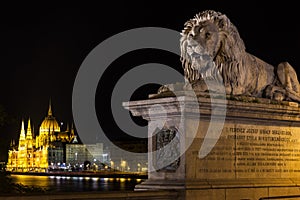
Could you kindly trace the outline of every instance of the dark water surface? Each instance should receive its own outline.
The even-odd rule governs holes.
[[[89,191],[133,191],[135,186],[145,180],[144,179],[128,178],[109,178],[87,177],[79,177],[57,176],[44,176],[22,175],[11,175],[12,183],[21,183],[25,185],[32,186],[36,186],[41,187],[50,191],[51,192],[67,192],[74,191],[78,192]]]

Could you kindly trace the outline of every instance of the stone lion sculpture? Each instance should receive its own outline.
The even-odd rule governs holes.
[[[184,24],[184,28],[181,34],[180,44],[181,52],[181,60],[184,70],[185,81],[191,84],[193,89],[200,92],[211,91],[219,92],[218,85],[223,85],[224,91],[229,95],[241,95],[257,97],[263,97],[278,100],[284,100],[300,102],[300,88],[296,73],[292,66],[286,62],[280,63],[276,68],[251,54],[246,52],[244,43],[239,34],[237,29],[224,14],[211,10],[207,10],[198,14]],[[207,87],[208,83],[214,83]]]

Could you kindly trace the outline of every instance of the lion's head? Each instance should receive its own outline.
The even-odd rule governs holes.
[[[180,42],[181,52],[181,59],[183,66],[186,80],[192,83],[201,79],[215,79],[225,83],[234,77],[231,76],[238,76],[239,69],[234,69],[239,67],[238,64],[234,65],[245,51],[245,47],[243,41],[242,41],[236,28],[224,14],[210,10],[200,13],[185,23]],[[232,66],[225,66],[230,65]]]

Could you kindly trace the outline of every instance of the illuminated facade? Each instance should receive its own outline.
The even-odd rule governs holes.
[[[132,141],[121,141],[117,142],[116,140],[113,144],[106,145],[108,154],[109,154],[110,164],[111,168],[118,171],[144,172],[148,171],[148,162],[147,151],[147,143],[144,139],[144,141],[138,141],[140,142]],[[133,152],[137,153],[133,156],[132,157],[132,152]],[[123,149],[122,151],[120,150]]]
[[[6,171],[21,171],[25,172],[32,171],[46,172],[51,166],[57,166],[58,162],[60,166],[65,160],[64,155],[64,144],[71,143],[75,136],[73,126],[70,131],[68,126],[66,131],[62,131],[58,123],[52,113],[51,102],[49,105],[48,114],[43,121],[39,129],[39,133],[35,138],[31,127],[30,118],[28,121],[27,130],[25,134],[25,130],[24,121],[22,120],[20,135],[18,144],[17,146],[13,140],[11,143],[10,148],[8,154],[8,161],[6,167]]]
[[[66,163],[74,168],[79,167],[79,168],[88,169],[92,169],[96,170],[97,169],[101,169],[104,165],[108,165],[109,161],[108,154],[103,152],[103,143],[89,144],[79,144],[73,143],[71,144],[66,144]],[[87,164],[91,166],[84,166],[84,163],[85,163]]]

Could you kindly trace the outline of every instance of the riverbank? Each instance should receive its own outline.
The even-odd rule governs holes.
[[[148,177],[147,173],[143,173],[123,172],[114,172],[104,171],[96,172],[92,171],[74,172],[63,172],[59,171],[55,172],[53,171],[51,172],[9,172],[9,174],[14,175],[20,175],[47,176],[59,176],[78,177],[90,177],[109,178],[130,178],[143,179],[147,179]]]
[[[136,185],[140,184],[147,179],[133,178],[114,178],[92,177],[86,177],[54,176],[46,176],[32,175],[26,174],[28,175],[11,175],[9,178],[13,184],[21,184],[29,188],[34,187],[43,189],[48,194],[67,192],[73,191],[80,192],[102,192],[107,191],[105,192],[114,191],[133,191]],[[29,191],[28,194],[32,194]]]
[[[95,193],[87,192],[89,193],[85,192],[78,193],[76,192],[60,194],[55,194],[33,195],[9,195],[1,196],[0,194],[0,199],[3,200],[13,200],[17,199],[28,200],[38,200],[42,199],[53,200],[72,200],[76,199],[87,200],[93,199],[110,200],[145,200],[174,200],[178,199],[179,195],[179,193],[175,191],[115,191],[113,192],[93,192]]]

